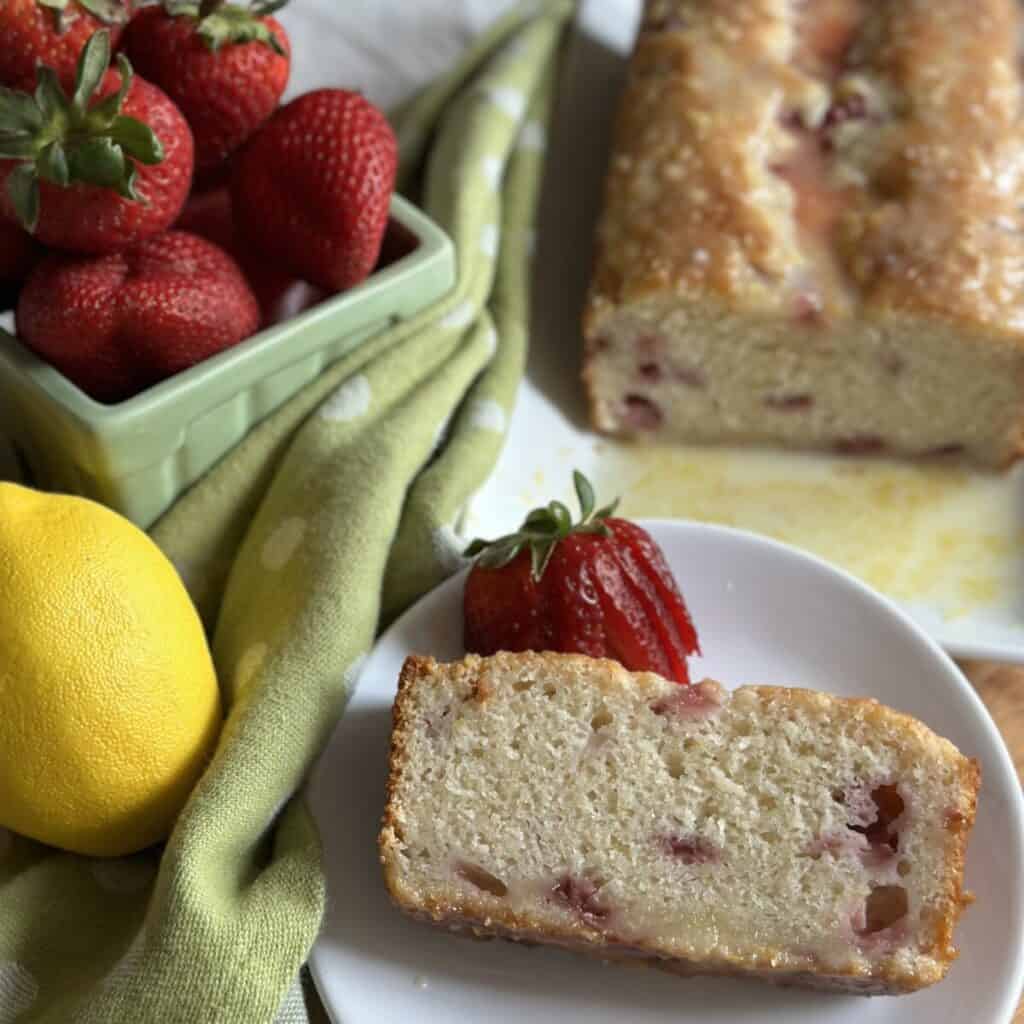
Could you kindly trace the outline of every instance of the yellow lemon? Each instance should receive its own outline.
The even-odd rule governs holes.
[[[81,498],[43,494],[17,485],[0,483],[0,825],[42,842],[87,855],[116,856],[134,852],[166,837],[211,753],[221,726],[221,705],[215,672],[199,617],[171,563],[142,531],[105,507]]]

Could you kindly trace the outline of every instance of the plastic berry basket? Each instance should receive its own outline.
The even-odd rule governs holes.
[[[400,254],[355,288],[335,296],[123,402],[112,405],[99,404],[4,331],[0,329],[0,429],[37,486],[97,499],[146,529],[187,489],[261,421],[337,360],[381,330],[422,310],[455,286],[455,255],[451,240],[427,216],[399,196],[392,197],[389,236],[401,238]]]

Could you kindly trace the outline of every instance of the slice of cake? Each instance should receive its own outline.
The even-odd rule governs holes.
[[[1024,142],[1019,51],[1024,9],[1017,1],[839,0],[648,0],[619,113],[586,319],[585,377],[595,425],[603,431],[645,439],[772,444],[850,452],[964,456],[991,465],[1007,465],[1024,449]]]
[[[969,898],[963,889],[964,858],[979,786],[978,766],[916,720],[869,700],[850,700],[799,689],[747,687],[730,694],[713,681],[686,688],[649,673],[631,674],[614,662],[580,656],[526,653],[476,657],[447,665],[412,656],[402,671],[394,712],[387,804],[379,842],[386,883],[395,903],[412,915],[456,931],[565,946],[609,960],[641,958],[680,974],[743,974],[776,982],[865,994],[907,993],[942,979],[956,955],[952,931]]]

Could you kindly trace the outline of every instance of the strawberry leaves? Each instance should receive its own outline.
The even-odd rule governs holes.
[[[130,18],[130,11],[123,0],[78,0],[79,5],[98,19],[106,24],[126,24]]]
[[[14,170],[8,178],[6,187],[13,206],[23,227],[33,233],[38,222],[40,197],[39,196],[38,180],[32,166],[28,164],[22,164]]]
[[[31,95],[0,86],[0,136],[29,133],[37,129],[43,123],[40,111]]]
[[[38,224],[40,180],[63,188],[78,183],[110,189],[127,199],[138,200],[135,161],[149,165],[160,163],[164,157],[163,146],[146,124],[120,113],[134,77],[131,65],[123,55],[118,57],[119,89],[98,102],[92,103],[106,76],[111,60],[110,34],[104,29],[91,36],[79,59],[74,89],[70,97],[64,92],[53,69],[39,67],[34,95],[0,88],[0,158],[21,161],[6,181],[9,199],[22,226],[32,233]]]
[[[105,38],[93,37],[83,49],[78,62],[72,105],[78,110],[84,112],[90,99],[98,88],[109,66],[110,57],[109,34]],[[124,83],[125,77],[122,72],[122,90],[127,93]],[[52,70],[46,69],[51,77],[55,80]]]
[[[618,500],[595,512],[596,500],[592,485],[582,473],[574,471],[573,478],[575,491],[580,508],[580,519],[574,523],[568,507],[558,501],[552,501],[548,505],[532,510],[518,531],[490,541],[479,539],[473,541],[465,551],[466,557],[475,558],[479,566],[488,569],[498,569],[510,563],[526,548],[530,551],[532,577],[536,583],[541,580],[558,543],[573,534],[595,534],[606,537],[611,533],[604,520],[614,515]]]
[[[77,6],[91,14],[99,21],[108,25],[124,25],[129,19],[129,12],[123,0],[78,0]],[[79,15],[71,4],[71,0],[36,0],[38,5],[52,12],[55,30],[58,34],[62,34]]]
[[[257,42],[267,45],[281,56],[287,56],[287,52],[276,34],[259,19],[274,13],[284,7],[289,0],[254,0],[247,6],[215,0],[164,0],[164,8],[171,17],[189,17],[196,21],[196,32],[211,51],[216,52],[224,45]]]

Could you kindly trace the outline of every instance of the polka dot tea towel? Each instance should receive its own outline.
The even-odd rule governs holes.
[[[454,239],[458,260],[458,286],[439,305],[363,344],[259,426],[157,524],[153,535],[177,565],[209,628],[229,715],[219,747],[164,850],[101,863],[55,851],[0,831],[0,1023],[78,1024],[295,1021],[304,1015],[293,983],[316,935],[325,899],[318,835],[301,799],[292,798],[343,708],[377,627],[460,565],[462,544],[452,524],[495,464],[525,360],[529,248],[557,55],[572,5],[556,0],[519,6],[476,43],[456,69],[394,115],[402,152],[401,191],[417,199]]]

